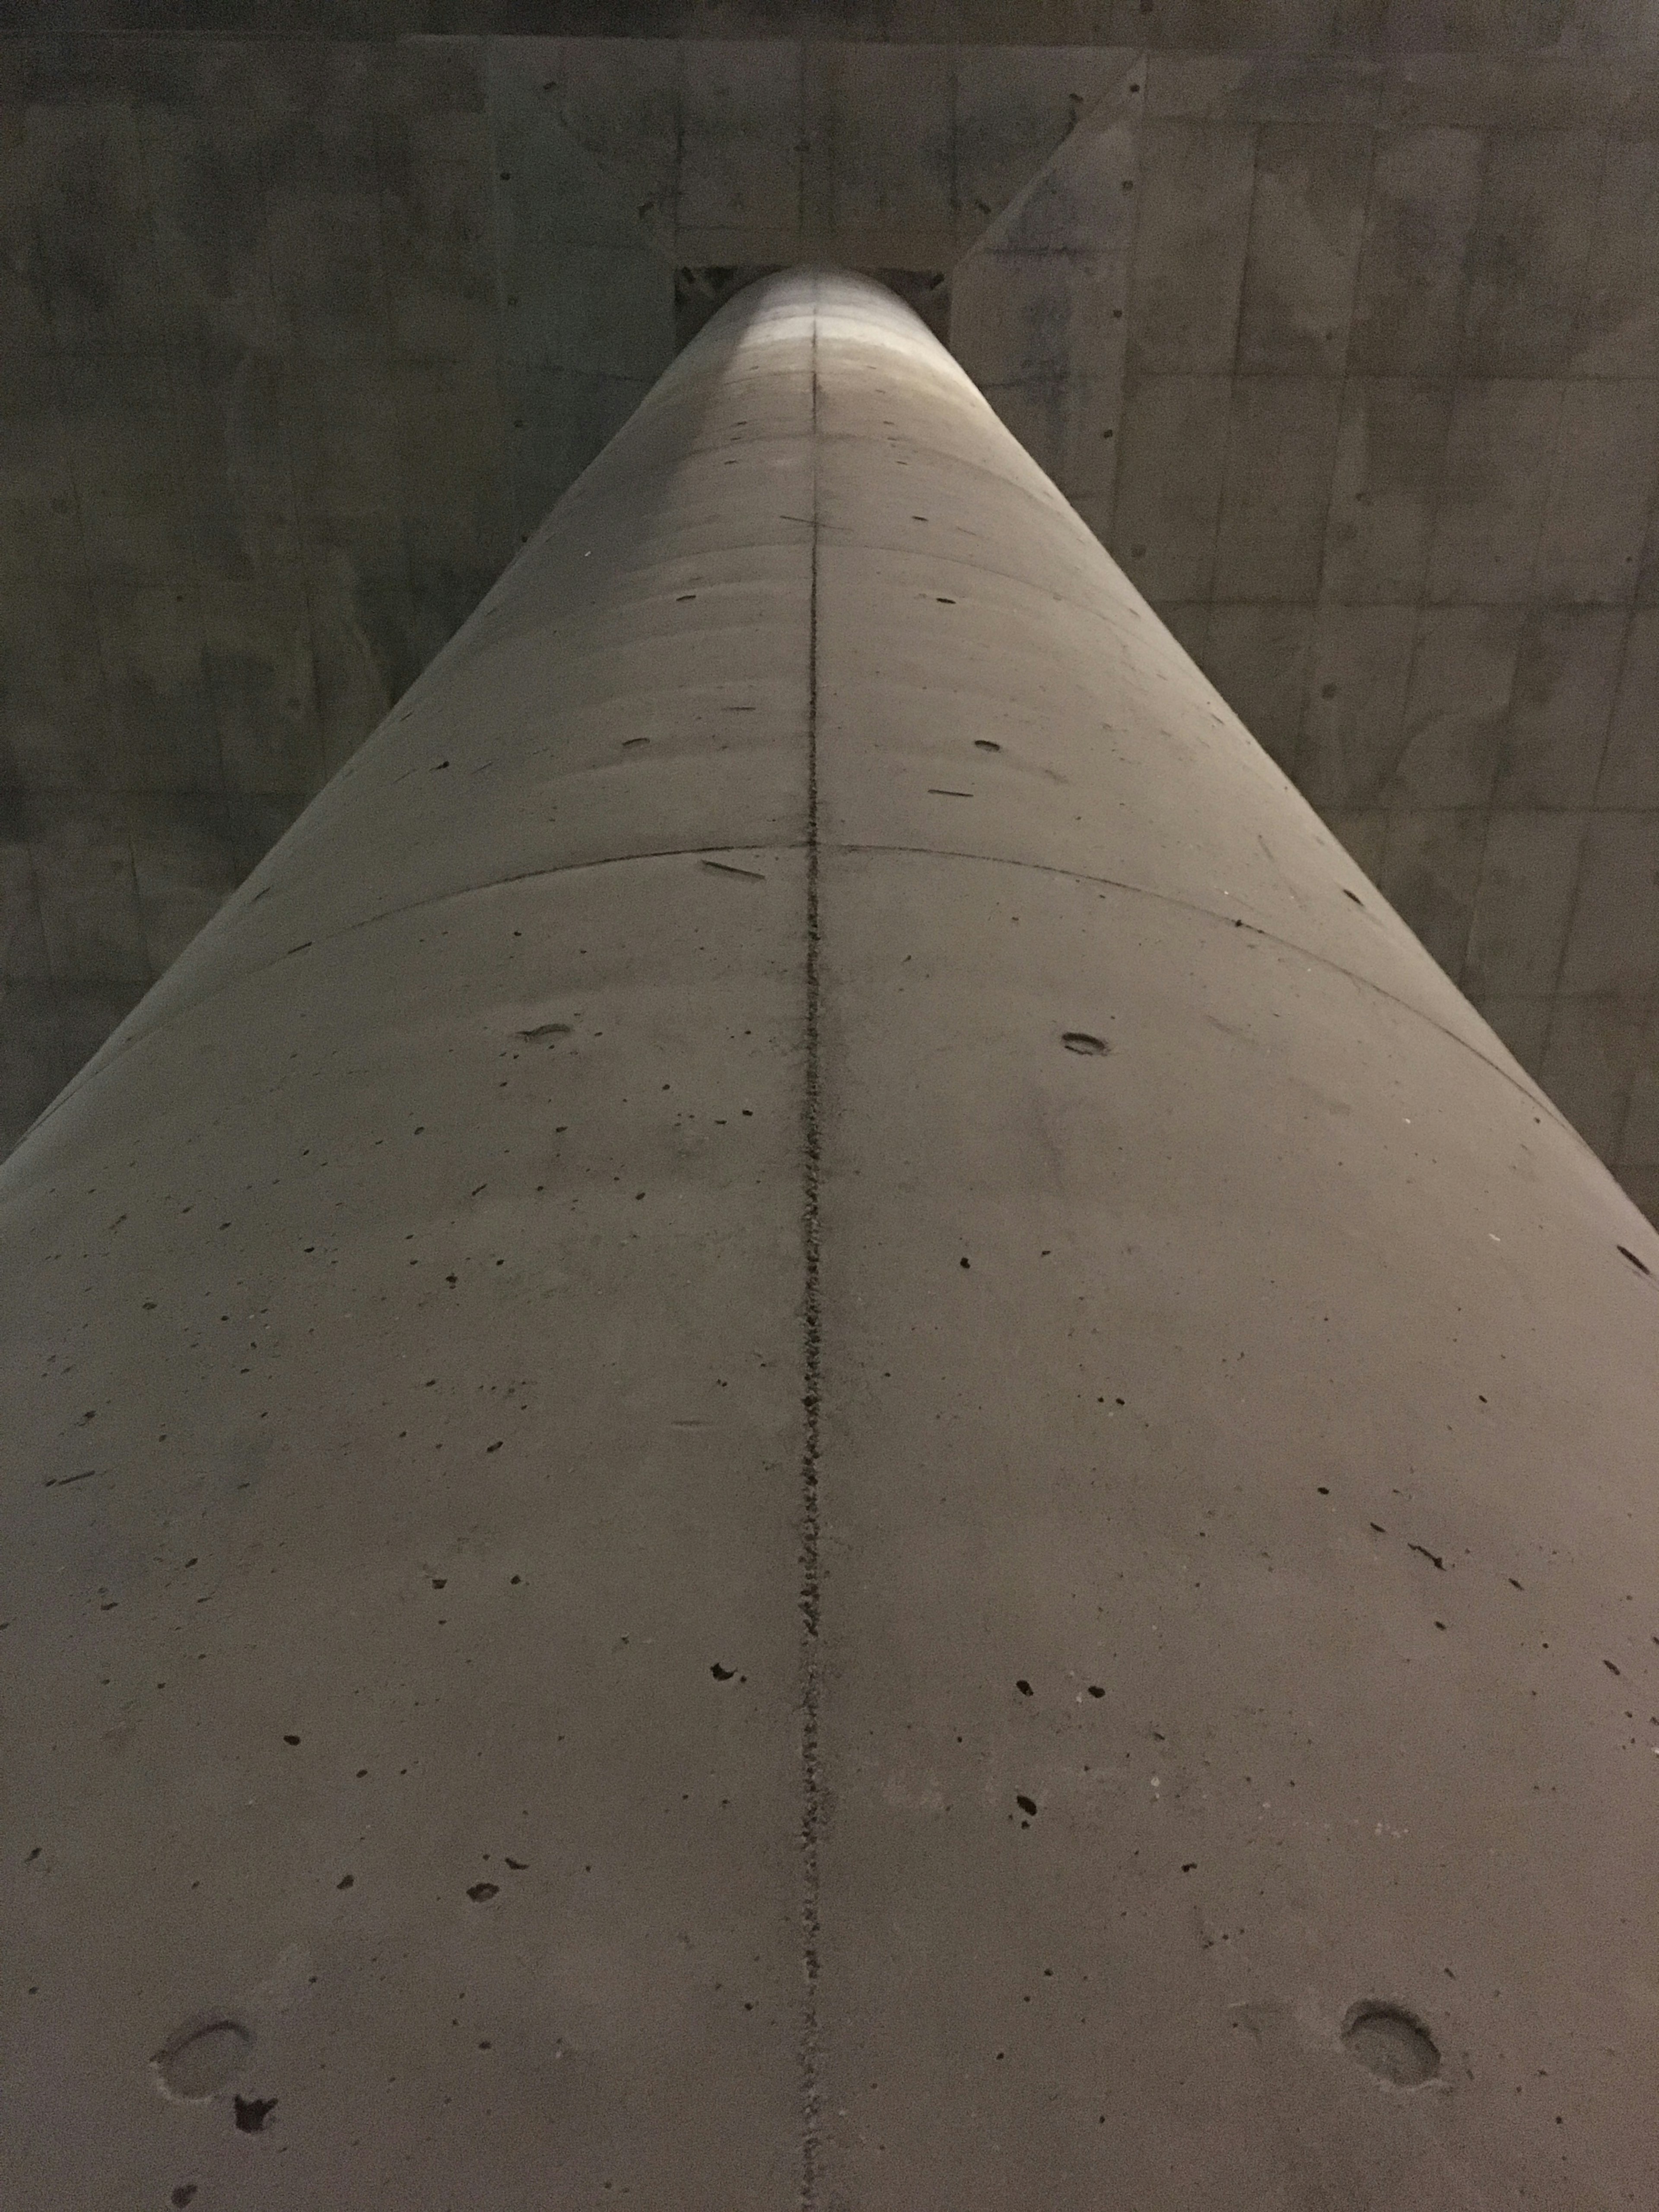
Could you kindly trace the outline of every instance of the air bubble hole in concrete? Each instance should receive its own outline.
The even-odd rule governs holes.
[[[1062,1034],[1061,1042],[1069,1051],[1087,1055],[1104,1055],[1110,1048],[1105,1041],[1089,1033],[1069,1031]]]
[[[1384,2002],[1366,1999],[1352,2008],[1342,2030],[1342,2041],[1352,2055],[1381,2080],[1398,2088],[1420,2086],[1438,2074],[1440,2061],[1438,2051],[1425,2026],[1402,2007]]]
[[[164,2094],[180,2100],[204,2100],[213,2096],[240,2072],[252,2050],[252,2032],[238,2021],[225,2016],[213,2016],[186,2022],[151,2059],[151,2067]]]

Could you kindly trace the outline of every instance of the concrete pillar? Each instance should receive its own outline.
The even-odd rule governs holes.
[[[684,355],[421,682],[0,1170],[0,1657],[3,1657],[0,2202],[66,2208],[847,2208],[848,2211],[1653,2203],[1659,2014],[1659,1240],[1310,813],[915,317],[863,281],[801,272],[744,294]]]

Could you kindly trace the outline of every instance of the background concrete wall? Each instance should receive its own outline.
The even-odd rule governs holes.
[[[997,10],[1024,42],[989,44],[969,9],[951,43],[848,37],[483,37],[477,15],[423,38],[124,36],[12,37],[0,41],[0,1139],[12,1141],[453,630],[547,507],[629,412],[674,349],[676,273],[824,258],[864,267],[951,272],[951,343],[1002,413],[1403,915],[1650,1212],[1659,1207],[1659,8],[1197,7]],[[777,31],[787,11],[754,9],[690,27]]]

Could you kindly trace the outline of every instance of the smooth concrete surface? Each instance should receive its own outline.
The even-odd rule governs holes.
[[[1230,2208],[1599,2212],[1656,2201],[1659,1732],[1659,1238],[1256,744],[963,374],[905,307],[860,278],[803,270],[740,295],[686,350],[436,661],[0,1170],[3,1724],[0,2203],[87,2208],[807,2207],[807,2212]]]

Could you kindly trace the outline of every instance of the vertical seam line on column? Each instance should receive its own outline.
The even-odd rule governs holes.
[[[818,283],[814,278],[811,347],[811,535],[810,553],[805,889],[805,1005],[803,1118],[803,1423],[800,1562],[802,1814],[801,1817],[803,2014],[801,2050],[802,2137],[800,2197],[803,2212],[813,2212],[817,2203],[821,2097],[818,2068],[819,1897],[821,1812],[819,1705],[821,1686],[818,1459],[820,1435],[821,1330],[819,1266],[820,1095],[819,847],[817,760],[818,489]]]

